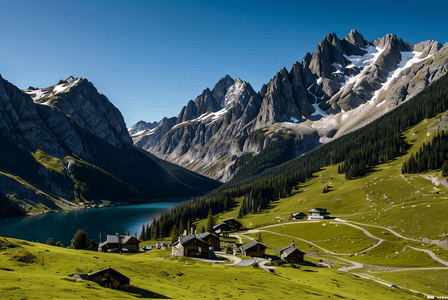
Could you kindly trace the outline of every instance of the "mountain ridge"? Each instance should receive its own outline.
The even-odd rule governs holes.
[[[149,199],[201,194],[219,186],[217,182],[197,175],[180,167],[175,168],[156,162],[154,158],[142,153],[133,145],[120,111],[86,79],[70,77],[66,80],[60,80],[57,85],[42,89],[30,88],[23,92],[0,76],[0,143],[2,144],[0,166],[0,184],[2,195],[29,211],[36,211],[69,209],[82,203],[109,201],[130,201],[136,199]],[[168,167],[176,171],[167,171]]]
[[[195,101],[190,100],[177,117],[169,118],[170,122],[165,121],[162,126],[142,131],[132,137],[135,145],[159,157],[224,182],[229,180],[239,171],[234,166],[237,159],[247,154],[256,155],[271,144],[287,137],[296,141],[291,151],[299,155],[311,149],[300,145],[320,145],[372,121],[411,97],[430,83],[447,72],[448,60],[446,56],[448,48],[435,41],[425,41],[413,46],[390,33],[369,43],[357,30],[352,30],[342,41],[333,33],[326,36],[318,45],[313,53],[307,53],[300,62],[295,62],[289,72],[284,66],[258,93],[251,89],[250,84],[239,79],[234,80],[228,75],[220,79],[213,90],[207,88]],[[228,92],[236,82],[244,82],[245,88],[238,93],[247,95],[234,103],[235,109],[223,109],[217,104],[222,102],[224,91]],[[256,141],[252,139],[253,133],[264,128],[265,137]],[[406,73],[405,78],[398,76],[401,72]],[[370,103],[370,109],[364,106]]]

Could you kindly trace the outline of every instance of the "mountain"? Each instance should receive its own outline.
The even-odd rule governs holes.
[[[435,41],[426,41],[412,45],[391,34],[370,42],[353,29],[342,41],[333,32],[323,39],[312,54],[308,52],[300,62],[295,62],[290,70],[283,68],[258,92],[254,91],[250,84],[238,78],[234,80],[229,76],[222,77],[212,90],[207,88],[194,101],[190,100],[177,117],[165,118],[154,128],[130,132],[135,145],[159,157],[223,182],[230,180],[251,158],[270,146],[282,149],[278,156],[259,170],[284,162],[367,124],[414,96],[430,83],[447,73],[448,67],[448,45],[443,46]]]
[[[86,79],[70,77],[66,80],[60,80],[57,85],[42,89],[30,87],[26,92],[20,90],[12,84],[0,77],[0,189],[5,199],[29,211],[38,210],[58,210],[77,205],[82,202],[101,201],[128,201],[134,199],[147,199],[194,195],[216,188],[220,183],[179,167],[174,168],[148,155],[133,145],[120,111]]]

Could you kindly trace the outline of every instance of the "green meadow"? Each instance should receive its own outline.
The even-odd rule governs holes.
[[[260,232],[269,255],[279,255],[278,250],[293,243],[305,253],[306,265],[287,264],[277,267],[272,274],[259,267],[237,267],[180,257],[171,257],[171,250],[155,250],[139,254],[110,254],[68,249],[0,237],[0,293],[4,299],[65,299],[100,298],[211,299],[284,299],[295,297],[310,299],[408,299],[427,295],[448,297],[448,250],[434,243],[424,243],[422,239],[446,241],[448,233],[448,219],[446,215],[448,204],[447,188],[440,184],[441,169],[420,174],[401,174],[402,164],[438,131],[434,127],[435,117],[421,123],[404,133],[411,147],[406,155],[376,167],[365,176],[348,181],[343,174],[338,174],[338,165],[333,165],[322,169],[292,192],[292,196],[274,201],[269,208],[246,216],[239,220],[243,225],[243,230],[233,234],[228,243],[243,243],[256,238]],[[103,288],[92,282],[71,280],[67,275],[98,270],[110,266],[131,279],[129,291],[117,291]],[[291,213],[306,212],[315,207],[326,208],[338,220],[309,221],[305,220],[291,221]],[[237,217],[242,198],[237,198],[233,209],[213,215],[216,224],[227,218]],[[34,156],[41,163],[51,165],[55,163],[38,153]],[[196,220],[195,224],[199,229],[206,225],[207,220]],[[338,269],[356,264],[362,264],[347,272]],[[393,287],[379,283],[374,280],[385,282]],[[328,267],[318,266],[323,261]],[[433,256],[421,250],[431,251]],[[329,192],[322,192],[328,186]]]
[[[236,267],[209,263],[181,257],[172,257],[169,250],[156,250],[140,254],[123,254],[101,253],[82,250],[73,250],[7,238],[0,238],[0,293],[3,299],[81,299],[85,298],[104,299],[133,299],[137,298],[168,299],[242,299],[283,299],[300,296],[305,299],[412,299],[415,294],[399,289],[392,289],[371,281],[367,281],[352,274],[325,267],[301,266],[278,267],[273,274],[260,268]],[[131,284],[128,291],[120,291],[104,288],[90,281],[76,280],[67,277],[68,274],[95,271],[112,265],[112,267],[131,279]]]

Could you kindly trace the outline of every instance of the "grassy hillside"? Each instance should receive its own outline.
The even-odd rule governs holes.
[[[446,112],[433,118],[425,120],[405,132],[403,136],[410,145],[406,154],[387,163],[378,165],[364,176],[348,181],[344,175],[338,173],[338,167],[334,165],[322,169],[293,192],[293,196],[273,201],[269,208],[257,213],[248,214],[239,220],[249,231],[238,233],[239,237],[255,238],[258,232],[262,233],[263,242],[270,248],[279,249],[289,245],[293,239],[299,248],[331,262],[335,267],[350,266],[354,262],[364,264],[362,268],[351,270],[355,273],[382,279],[402,287],[437,296],[448,296],[448,264],[440,263],[423,250],[429,250],[437,257],[448,262],[448,250],[437,244],[448,240],[448,220],[445,213],[448,206],[448,189],[442,185],[443,179],[440,169],[419,174],[401,174],[402,164],[425,143],[429,142],[438,131],[446,129],[446,125],[441,121],[448,117]],[[290,214],[298,212],[306,212],[315,207],[326,208],[331,214],[341,220],[309,221],[290,221]],[[216,215],[215,224],[228,217],[237,217],[242,196],[233,209]],[[322,192],[328,185],[329,193]],[[371,236],[361,231],[366,230]],[[206,223],[200,221],[199,226]]]
[[[267,254],[278,254],[278,250],[294,242],[301,250],[306,252],[305,259],[310,263],[305,266],[286,265],[275,269],[275,273],[271,274],[260,268],[226,266],[170,256],[170,250],[158,250],[142,254],[107,254],[77,250],[72,250],[4,238],[0,238],[0,292],[8,299],[89,298],[183,298],[188,299],[207,298],[220,299],[235,298],[262,299],[285,299],[298,296],[310,299],[409,299],[426,295],[447,296],[448,282],[448,250],[433,243],[424,243],[423,239],[444,241],[446,237],[448,222],[444,213],[448,204],[447,188],[439,184],[441,169],[416,175],[401,175],[401,165],[440,129],[440,120],[448,116],[443,114],[422,122],[405,132],[403,136],[411,146],[405,155],[387,163],[378,165],[364,176],[351,180],[346,180],[344,174],[339,174],[336,165],[324,168],[292,192],[292,196],[273,201],[268,208],[256,213],[250,213],[239,220],[247,230],[232,234],[237,241],[245,242],[256,237],[260,231],[264,243],[269,247]],[[131,288],[126,292],[109,290],[87,281],[73,281],[65,276],[72,273],[96,271],[109,265],[131,278]],[[292,221],[288,218],[293,213],[301,211],[306,212],[315,207],[325,208],[339,219],[319,221]],[[242,201],[242,197],[235,199],[236,205],[229,210],[215,215],[215,224],[228,217],[236,217]],[[199,228],[206,224],[206,220],[199,220],[194,223]],[[316,262],[323,262],[333,268],[315,266]],[[347,272],[342,271],[353,266],[358,267]],[[394,284],[399,288],[391,288],[385,284]],[[329,192],[322,192],[328,186]]]
[[[4,238],[0,238],[0,292],[3,299],[50,299],[54,298],[65,299],[99,298],[116,299],[152,298],[159,299],[226,299],[230,298],[261,299],[286,299],[299,296],[306,299],[408,299],[415,298],[411,293],[398,289],[392,289],[347,273],[324,267],[302,266],[294,268],[290,266],[277,268],[273,274],[267,272],[260,268],[226,266],[182,258],[171,258],[169,250],[158,250],[142,254],[109,254],[78,250],[74,250]],[[108,266],[112,267],[131,279],[129,291],[119,291],[103,288],[91,281],[78,281],[68,278],[68,274],[94,271]]]

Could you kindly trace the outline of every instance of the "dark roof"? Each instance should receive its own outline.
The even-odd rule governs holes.
[[[326,212],[327,214],[326,209],[318,208],[314,208],[311,210],[307,212],[311,213],[314,212],[325,213],[326,215]]]
[[[87,245],[90,245],[94,243],[97,244],[93,238]]]
[[[182,245],[194,239],[197,239],[204,243],[208,245],[208,243],[201,238],[196,234],[188,234],[190,235],[182,236],[180,238],[180,242]],[[209,234],[211,233],[207,232],[205,232]]]
[[[307,215],[303,212],[300,212],[292,214],[292,216],[305,216]]]
[[[213,229],[218,228],[224,226],[228,226],[226,223],[222,222],[218,224],[213,227]]]
[[[306,252],[304,252],[293,246],[294,247],[291,247],[285,250],[281,255],[282,259],[284,257],[287,257],[293,253],[297,251],[304,254]]]
[[[257,242],[259,241],[252,240],[244,244],[240,247],[243,251],[245,251],[259,244],[264,247],[267,248],[266,246],[261,243]]]
[[[118,235],[107,235],[107,238],[106,243],[109,244],[119,244]],[[130,240],[133,238],[137,240],[138,242],[142,242],[134,237],[134,236],[121,235],[119,236],[121,240],[121,244],[125,244]]]
[[[121,277],[128,282],[129,285],[130,279],[128,277],[115,270],[110,267],[108,267],[94,272],[88,273],[88,275],[89,277],[93,275],[95,275],[99,273],[105,272],[105,271],[109,270]]]
[[[237,223],[242,224],[236,220],[236,219],[232,217],[233,218],[229,218],[222,221],[222,222],[226,223],[225,222],[229,221],[233,221]]]
[[[294,243],[292,243],[292,244],[285,247],[281,249],[280,248],[280,252],[282,252],[292,247],[294,247]]]
[[[197,238],[202,239],[204,239],[210,236],[212,236],[219,239],[220,238],[213,233],[209,232],[203,232],[205,233],[196,234]]]

